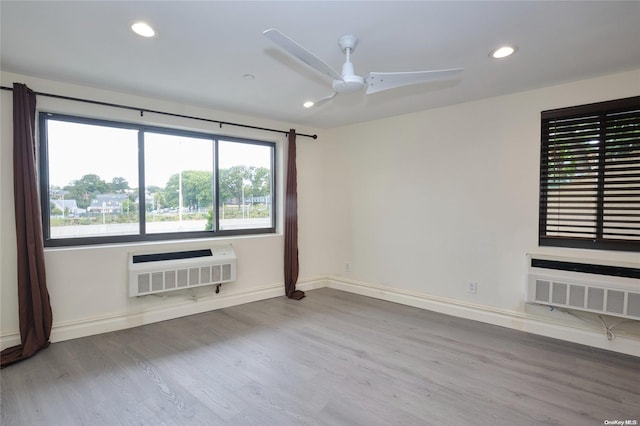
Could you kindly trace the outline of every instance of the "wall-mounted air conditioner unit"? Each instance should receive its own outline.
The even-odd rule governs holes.
[[[609,315],[631,319],[640,320],[640,265],[630,264],[594,264],[581,260],[547,256],[527,255],[528,269],[526,297],[526,302]]]
[[[209,285],[217,285],[236,280],[237,270],[236,255],[231,245],[227,245],[204,249],[170,252],[140,253],[129,253],[128,265],[129,277],[129,296],[132,297],[178,290],[182,290]]]

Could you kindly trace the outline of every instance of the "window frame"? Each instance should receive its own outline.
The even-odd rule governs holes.
[[[614,177],[615,170],[611,170],[608,175],[605,165],[606,145],[606,119],[613,115],[633,111],[633,118],[640,117],[640,96],[626,98],[552,110],[541,112],[540,184],[539,189],[539,246],[548,246],[587,249],[625,251],[640,252],[640,239],[608,238],[604,236],[604,220],[606,216],[605,195],[607,181],[604,179]],[[598,154],[597,181],[595,185],[596,202],[594,220],[586,223],[592,223],[595,228],[595,234],[593,238],[585,237],[556,236],[548,235],[547,225],[549,197],[549,187],[552,186],[551,177],[546,176],[550,168],[551,159],[548,153],[551,135],[550,123],[557,120],[588,118],[597,117],[599,132],[597,139]],[[640,229],[640,222],[630,227],[634,231]],[[630,164],[634,168],[640,168],[640,161]],[[640,176],[629,182],[635,185]]]
[[[276,160],[277,146],[276,142],[229,136],[205,132],[95,118],[41,111],[38,115],[39,144],[38,148],[40,201],[44,243],[44,247],[65,247],[108,244],[178,240],[268,234],[276,234],[278,197],[277,190],[277,164]],[[52,120],[125,129],[137,130],[138,166],[138,197],[139,201],[138,234],[60,238],[51,238],[49,176],[48,131],[47,120]],[[215,218],[214,231],[190,231],[159,233],[146,233],[146,218],[144,136],[144,132],[149,132],[211,140],[213,144],[213,182]],[[264,228],[255,228],[220,230],[219,170],[218,142],[225,141],[271,147],[270,163],[271,171],[271,226]]]

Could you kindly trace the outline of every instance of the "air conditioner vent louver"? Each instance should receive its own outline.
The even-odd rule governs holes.
[[[586,311],[614,316],[640,320],[640,280],[635,278],[640,270],[633,267],[616,267],[585,264],[583,269],[580,263],[561,261],[563,262],[536,259],[529,256],[529,265],[526,296],[526,302]],[[563,265],[567,265],[567,269],[562,269]],[[584,270],[590,272],[580,272]]]
[[[229,245],[214,247],[210,249],[174,252],[150,253],[130,253],[128,266],[129,274],[129,296],[132,297],[217,284],[235,281],[237,273],[236,255],[232,247]]]

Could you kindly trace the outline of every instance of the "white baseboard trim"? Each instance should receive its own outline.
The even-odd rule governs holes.
[[[50,342],[57,342],[109,332],[125,329],[223,308],[252,302],[276,297],[284,295],[284,284],[276,284],[262,287],[254,288],[237,293],[224,293],[206,296],[195,299],[185,298],[177,302],[170,299],[165,303],[148,308],[142,311],[89,318],[73,321],[61,322],[53,324],[50,337]],[[0,345],[2,349],[20,344],[19,330],[11,333],[7,333],[0,336]]]
[[[304,291],[309,291],[321,288],[328,287],[328,283],[327,276],[317,276],[319,277],[307,278],[309,279],[300,280],[296,285],[296,289]]]
[[[18,345],[21,343],[19,332],[10,332],[4,334],[0,336],[0,350],[4,350],[4,349]]]
[[[422,293],[353,280],[337,276],[320,276],[300,280],[297,285],[298,290],[309,291],[326,287],[432,311],[558,339],[640,357],[640,340],[631,337],[618,335],[616,339],[608,341],[603,331],[586,326],[560,324],[551,320],[520,312],[516,312]],[[91,318],[54,324],[51,333],[51,343],[110,332],[252,302],[284,296],[284,285],[280,283],[251,289],[242,292],[202,297],[197,300],[185,300],[169,305],[155,306],[144,311]],[[0,335],[0,348],[4,349],[20,343],[19,331],[14,331]]]
[[[56,324],[53,324],[50,341],[56,342],[129,328],[201,313],[209,311],[271,298],[284,295],[283,285],[272,285],[253,289],[239,293],[219,294],[193,299],[188,299],[166,306],[159,306],[139,312],[110,316]]]
[[[521,312],[517,312],[430,295],[413,291],[400,289],[352,280],[336,276],[327,276],[327,287],[436,312],[477,321],[562,340],[640,357],[640,340],[631,337],[618,335],[614,340],[608,340],[604,332],[587,326],[581,326],[562,324]]]
[[[254,288],[236,293],[210,295],[193,300],[186,297],[178,302],[169,299],[168,303],[151,307],[142,311],[89,318],[73,321],[54,323],[51,331],[50,342],[57,342],[120,330],[196,314],[223,308],[272,298],[284,296],[284,283],[276,284]],[[322,276],[306,279],[298,283],[297,288],[306,291],[326,287],[326,277]],[[0,348],[3,349],[20,344],[19,330],[11,332],[0,335]]]

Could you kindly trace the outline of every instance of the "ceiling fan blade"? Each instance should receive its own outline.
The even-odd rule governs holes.
[[[368,87],[365,94],[370,94],[399,87],[421,83],[430,82],[441,80],[453,79],[457,77],[462,73],[463,68],[453,69],[428,71],[408,72],[397,72],[385,73],[371,72],[366,79]]]
[[[342,76],[311,52],[276,29],[268,29],[263,32],[263,35],[290,54],[316,70],[334,79],[342,80]]]
[[[313,105],[305,106],[305,107],[309,109],[318,107],[319,106],[325,103],[334,98],[337,94],[337,92],[333,92],[332,94],[317,101],[315,101],[311,104]]]

